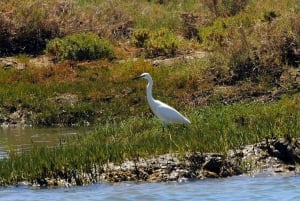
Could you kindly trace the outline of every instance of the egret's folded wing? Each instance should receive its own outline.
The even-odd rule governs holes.
[[[158,105],[157,110],[156,112],[158,117],[162,119],[164,121],[168,123],[171,122],[185,123],[189,123],[189,121],[180,113],[177,110],[170,106],[164,103],[160,102],[159,107]]]

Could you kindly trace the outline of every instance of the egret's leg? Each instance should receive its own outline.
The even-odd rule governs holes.
[[[176,143],[172,138],[171,130],[168,131],[169,135],[169,138],[171,143],[170,144],[170,149],[171,151],[172,144],[176,146],[178,148],[179,147]]]
[[[162,129],[164,133],[164,130],[167,124],[165,124],[167,123],[163,121],[162,124]]]
[[[170,127],[168,122],[163,121],[162,124],[163,128],[163,132],[164,132],[164,128],[165,128],[169,129]]]

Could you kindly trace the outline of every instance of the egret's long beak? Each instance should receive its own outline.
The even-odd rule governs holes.
[[[141,75],[139,76],[132,79],[134,80],[139,79],[144,77],[145,76]]]

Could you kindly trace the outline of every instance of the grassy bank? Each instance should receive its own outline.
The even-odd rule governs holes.
[[[0,90],[1,96],[0,103],[3,108],[3,114],[22,109],[26,116],[27,124],[42,126],[69,125],[78,125],[85,121],[92,123],[103,123],[123,120],[130,116],[139,116],[143,111],[149,114],[145,100],[145,82],[136,82],[131,79],[145,71],[152,73],[155,78],[156,86],[160,86],[165,82],[165,87],[155,89],[155,94],[163,94],[169,101],[182,95],[187,93],[181,86],[190,82],[188,73],[193,69],[188,69],[186,65],[181,65],[176,68],[154,70],[149,62],[145,62],[141,59],[139,62],[113,63],[102,62],[86,63],[81,63],[75,66],[68,63],[61,64],[47,68],[39,68],[33,67],[20,71],[13,69],[0,69],[1,73],[0,81],[2,86]],[[183,105],[184,100],[178,101],[172,101],[175,106]],[[173,82],[182,78],[181,83],[173,86]],[[179,93],[174,94],[171,90],[175,90]]]
[[[54,148],[40,147],[33,147],[29,152],[18,154],[12,150],[9,154],[9,158],[1,160],[0,165],[1,180],[2,184],[9,183],[15,183],[25,179],[31,181],[44,178],[53,178],[62,177],[63,173],[80,171],[91,172],[95,165],[102,165],[108,162],[120,162],[126,159],[133,159],[140,156],[150,156],[167,153],[183,153],[197,151],[204,152],[209,152],[226,153],[229,149],[256,142],[266,138],[270,138],[285,135],[291,137],[299,137],[300,121],[299,95],[291,97],[287,97],[275,103],[268,104],[252,103],[242,103],[226,106],[220,105],[186,110],[185,114],[191,119],[192,123],[189,127],[185,127],[178,125],[174,125],[162,132],[161,124],[157,119],[145,116],[141,117],[130,117],[126,120],[114,123],[99,125],[95,131],[90,134],[61,139],[61,144]]]

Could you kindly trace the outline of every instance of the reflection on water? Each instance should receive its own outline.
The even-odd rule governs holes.
[[[224,179],[208,179],[200,181],[181,183],[144,183],[140,184],[132,183],[104,184],[103,183],[81,187],[62,188],[54,189],[33,189],[25,186],[5,188],[0,189],[0,199],[9,201],[16,200],[32,201],[37,200],[62,200],[66,201],[81,200],[117,200],[121,201],[132,200],[141,200],[145,201],[156,200],[170,200],[174,201],[178,200],[224,200],[228,201],[235,200],[243,200],[247,201],[260,200],[300,200],[300,175],[278,175],[274,176],[266,175],[259,175],[252,177],[243,175]]]
[[[53,146],[58,144],[60,139],[65,136],[76,135],[80,133],[88,133],[93,129],[89,127],[72,128],[68,127],[69,128],[43,128],[17,127],[15,128],[0,128],[0,158],[7,157],[7,152],[12,149],[19,151],[25,150],[29,148],[33,144],[38,145]]]

